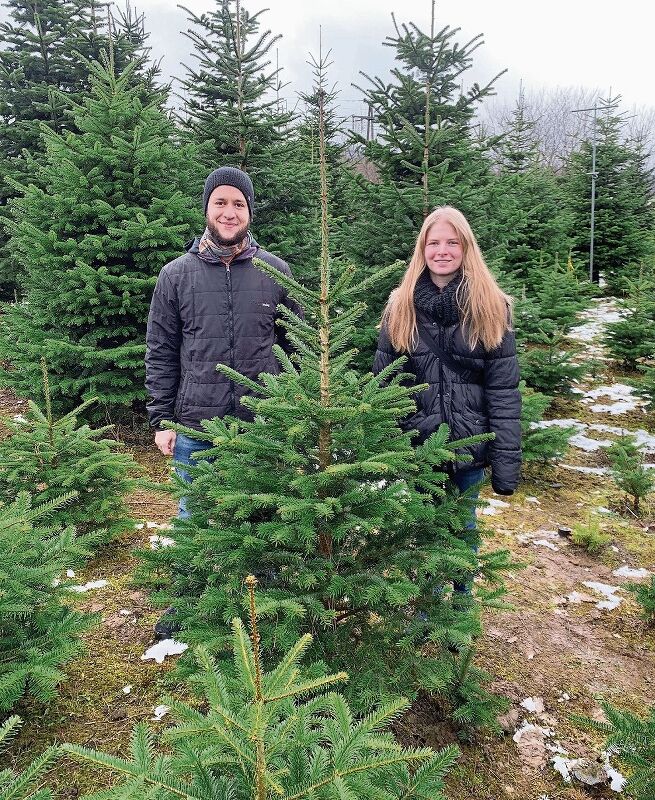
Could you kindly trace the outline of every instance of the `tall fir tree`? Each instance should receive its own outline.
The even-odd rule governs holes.
[[[603,275],[610,293],[622,291],[624,277],[634,277],[641,263],[654,254],[655,208],[653,204],[653,170],[648,167],[648,154],[641,143],[627,140],[623,134],[621,117],[614,112],[616,99],[600,101],[605,107],[596,119],[596,166],[594,244],[594,283]],[[590,175],[592,171],[592,141],[586,140],[571,156],[564,179],[564,183],[569,209],[572,215],[572,232],[575,252],[588,263],[590,242]]]
[[[480,587],[474,595],[452,593],[453,581],[467,581],[474,575],[495,580],[508,565],[506,553],[476,554],[472,548],[480,533],[461,530],[470,513],[470,498],[446,494],[444,469],[461,443],[449,443],[445,425],[416,450],[396,423],[416,407],[393,366],[376,377],[356,374],[351,365],[353,328],[364,309],[352,297],[368,292],[378,275],[355,285],[353,269],[333,280],[328,247],[327,182],[322,138],[321,291],[313,291],[259,262],[259,267],[285,286],[305,307],[306,320],[284,311],[288,336],[298,352],[293,362],[277,347],[281,375],[261,375],[261,384],[250,381],[223,364],[217,368],[255,392],[242,403],[252,411],[255,421],[241,424],[229,418],[205,421],[202,430],[177,429],[213,445],[190,471],[194,483],[178,483],[188,500],[189,518],[174,521],[174,546],[143,553],[145,568],[161,602],[173,604],[184,641],[206,644],[213,653],[224,654],[227,641],[220,623],[240,613],[243,574],[255,571],[261,581],[257,599],[263,616],[274,621],[263,634],[265,647],[284,651],[304,632],[316,637],[310,653],[315,664],[323,660],[330,669],[350,669],[349,697],[361,710],[400,691],[413,697],[419,689],[444,691],[459,702],[459,719],[492,722],[496,705],[483,691],[469,651],[478,627],[480,602],[495,602],[499,590]]]
[[[186,9],[191,27],[185,34],[194,46],[193,56],[198,64],[187,68],[187,75],[180,81],[184,106],[183,122],[197,143],[208,145],[206,166],[209,171],[221,165],[234,165],[249,173],[254,183],[256,198],[253,231],[262,245],[290,263],[296,275],[315,274],[316,236],[308,235],[307,220],[316,216],[317,169],[304,158],[292,125],[294,115],[286,110],[279,98],[280,70],[271,66],[274,48],[280,36],[261,29],[262,10],[251,15],[240,0],[215,0],[216,9],[199,14]]]
[[[174,127],[162,109],[159,95],[145,105],[141,102],[142,86],[131,86],[134,64],[117,76],[111,66],[92,65],[92,93],[73,109],[76,131],[60,135],[43,127],[47,153],[36,184],[20,187],[22,195],[12,203],[11,249],[23,267],[26,302],[10,306],[2,321],[0,352],[10,367],[1,373],[0,382],[27,397],[35,396],[40,385],[39,360],[43,355],[49,366],[53,408],[68,411],[90,396],[97,397],[102,411],[111,416],[139,409],[145,397],[144,376],[145,329],[150,297],[158,272],[165,263],[180,254],[183,242],[203,227],[198,202],[190,197],[202,182],[193,147],[177,147]]]
[[[502,210],[504,221],[498,232],[494,253],[501,279],[510,279],[516,287],[526,286],[531,289],[540,282],[543,274],[568,254],[571,243],[568,237],[571,221],[564,207],[562,192],[552,171],[541,164],[537,140],[534,134],[535,123],[528,118],[522,91],[511,117],[495,149],[495,157],[498,167],[497,186],[503,199]]]
[[[134,73],[134,81],[145,81],[148,93],[153,90],[158,67],[149,63],[143,16],[134,13],[128,4],[124,11],[112,12],[107,4],[92,0],[7,0],[8,19],[0,24],[0,220],[5,217],[8,200],[16,194],[10,179],[35,182],[36,161],[40,160],[44,147],[40,130],[43,122],[58,134],[71,127],[69,114],[70,100],[80,101],[90,87],[88,60],[98,60],[102,53],[110,54],[117,71],[121,71],[134,60],[139,65]],[[0,224],[0,298],[14,297],[14,291],[20,291],[20,265],[13,259],[11,250],[6,249],[7,235]]]
[[[375,273],[384,265],[408,258],[413,248],[416,234],[428,212],[437,205],[454,205],[464,212],[470,221],[483,248],[490,246],[496,239],[495,213],[502,199],[494,192],[486,141],[481,141],[474,128],[474,115],[479,104],[494,92],[495,76],[484,87],[474,83],[468,91],[463,90],[462,76],[473,67],[473,55],[482,43],[481,34],[462,45],[457,40],[459,29],[446,26],[438,30],[434,2],[431,3],[430,31],[426,32],[413,23],[399,25],[392,14],[395,31],[383,44],[393,50],[397,64],[391,71],[391,82],[362,73],[369,86],[360,89],[375,119],[375,136],[368,140],[358,134],[354,136],[363,158],[374,170],[376,178],[371,181],[359,175],[353,177],[349,215],[338,235],[338,245],[365,274]],[[370,308],[357,343],[362,350],[361,364],[370,363],[376,336],[375,327],[390,291],[403,272],[400,262],[397,269],[373,288],[367,301]]]

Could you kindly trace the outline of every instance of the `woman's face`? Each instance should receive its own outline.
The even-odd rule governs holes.
[[[463,255],[462,245],[454,228],[448,221],[437,221],[429,228],[424,251],[425,262],[432,280],[440,289],[447,285],[461,267]]]

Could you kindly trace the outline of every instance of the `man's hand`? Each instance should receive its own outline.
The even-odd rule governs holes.
[[[156,431],[155,438],[155,443],[158,449],[165,455],[172,457],[176,438],[176,432],[171,430]]]

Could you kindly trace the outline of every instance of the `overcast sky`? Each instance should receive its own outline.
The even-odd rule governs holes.
[[[482,32],[485,44],[476,52],[470,78],[483,82],[507,67],[508,71],[497,83],[498,95],[513,100],[521,79],[527,91],[552,86],[582,86],[622,95],[625,108],[655,105],[653,38],[655,31],[655,7],[650,0],[623,0],[617,3],[604,0],[543,0],[439,0],[436,7],[437,30],[447,25],[461,28],[461,44]],[[392,51],[380,43],[393,31],[391,12],[395,11],[398,22],[412,21],[429,31],[430,0],[250,0],[243,1],[250,12],[270,8],[262,17],[262,25],[282,35],[277,51],[283,80],[291,82],[285,93],[292,98],[297,90],[307,89],[312,77],[306,62],[308,52],[318,53],[319,26],[322,26],[324,48],[331,48],[334,64],[330,74],[341,90],[340,100],[345,113],[361,113],[361,95],[350,83],[361,83],[360,70],[386,78],[391,63]],[[189,41],[178,32],[187,29],[186,13],[170,0],[132,0],[138,10],[145,13],[153,56],[162,58],[163,74],[169,76],[184,74],[180,62],[189,62]],[[197,13],[215,8],[212,0],[187,0],[186,5]]]

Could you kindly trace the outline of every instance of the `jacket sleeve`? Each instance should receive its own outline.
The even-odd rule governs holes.
[[[278,322],[281,318],[279,312],[276,316],[276,341],[288,356],[294,354],[295,350],[287,335],[286,327]],[[283,305],[302,319],[304,319],[304,311],[301,305],[291,298],[285,288],[281,303]],[[290,269],[286,263],[279,270],[288,276],[293,277]]]
[[[403,431],[418,431],[412,440],[415,445],[423,443],[435,430],[432,418],[419,408],[416,412],[401,420],[399,424]],[[401,356],[402,354],[395,350],[389,338],[386,328],[382,326],[379,333],[377,346],[372,369],[373,374],[377,375]],[[408,385],[415,385],[414,381]]]
[[[182,327],[176,290],[167,273],[163,269],[158,278],[152,298],[148,320],[146,338],[146,388],[150,396],[147,408],[150,425],[159,430],[162,421],[174,421],[175,404],[180,380],[180,354],[182,335]]]
[[[515,336],[513,331],[508,330],[498,348],[486,354],[484,373],[484,386],[490,430],[495,434],[495,439],[489,443],[489,458],[492,474],[492,488],[498,493],[511,494],[518,485],[521,461],[521,396],[518,388],[519,380],[519,369],[516,353]]]

